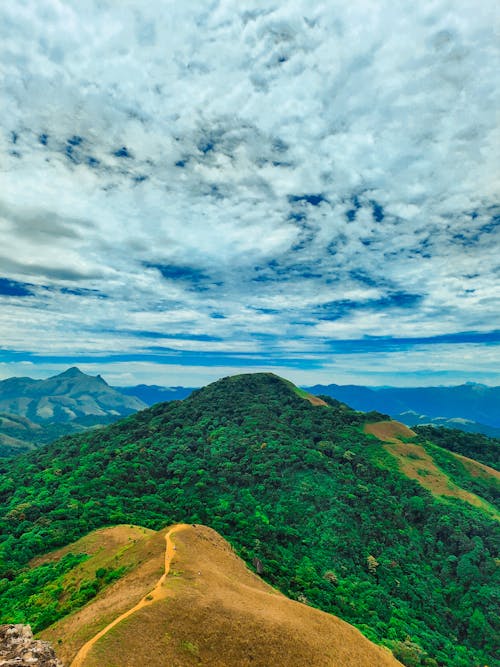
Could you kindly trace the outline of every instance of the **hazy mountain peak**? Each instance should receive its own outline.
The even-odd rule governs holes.
[[[85,382],[98,385],[98,384],[102,384],[109,388],[108,383],[104,380],[100,374],[96,375],[96,376],[85,373],[75,366],[73,366],[61,373],[51,377],[46,381],[52,381],[68,380],[85,381]]]
[[[65,371],[49,379],[58,378],[74,378],[82,376],[87,376],[78,367],[74,366],[69,368]]]
[[[73,366],[61,373],[44,380],[33,380],[29,378],[12,378],[1,383],[0,390],[0,412],[28,419],[33,423],[48,426],[48,433],[52,433],[56,436],[98,424],[105,424],[145,408],[146,404],[137,397],[124,395],[108,385],[100,375],[94,376],[85,374],[78,367]],[[37,443],[40,439],[39,428],[35,434],[31,429],[21,434],[28,447],[31,440]],[[12,424],[7,431],[3,430],[0,435],[15,437],[19,435],[16,429],[14,433]]]

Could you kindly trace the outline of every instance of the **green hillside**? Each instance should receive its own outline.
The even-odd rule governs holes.
[[[500,439],[488,437],[479,433],[465,433],[460,430],[441,427],[427,426],[418,426],[413,429],[422,437],[429,439],[435,444],[441,447],[476,460],[497,470],[500,470]]]
[[[357,626],[369,638],[389,646],[403,664],[466,667],[497,664],[494,652],[498,604],[495,557],[498,525],[488,513],[452,496],[437,496],[399,470],[392,454],[363,430],[365,422],[376,418],[352,411],[342,404],[312,405],[280,378],[266,373],[226,378],[192,394],[186,401],[160,404],[100,431],[69,437],[13,460],[0,462],[0,528],[2,544],[0,598],[12,598],[24,577],[23,570],[32,557],[71,542],[100,526],[130,523],[156,529],[174,522],[205,523],[226,537],[249,564],[257,557],[263,565],[264,578],[290,596],[332,613]],[[3,613],[0,622],[10,621],[9,614]]]

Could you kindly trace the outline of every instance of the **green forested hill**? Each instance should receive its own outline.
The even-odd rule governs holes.
[[[363,433],[363,423],[378,418],[357,413],[340,404],[312,405],[280,378],[266,373],[227,378],[194,393],[184,401],[157,405],[98,432],[69,437],[14,460],[0,462],[0,529],[2,542],[0,596],[12,603],[0,621],[29,620],[29,612],[22,600],[11,602],[23,578],[22,570],[33,556],[68,543],[99,526],[128,522],[154,528],[175,522],[205,523],[222,533],[248,562],[260,559],[266,579],[290,596],[336,614],[360,628],[370,639],[389,645],[404,664],[461,667],[497,664],[494,649],[498,586],[495,561],[499,525],[487,513],[455,498],[439,498],[400,472],[389,452],[374,438]],[[440,449],[444,461],[452,454]]]

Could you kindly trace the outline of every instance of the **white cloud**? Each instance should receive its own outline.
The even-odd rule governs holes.
[[[152,342],[133,335],[142,329],[163,334],[206,334],[224,341],[183,343],[185,349],[264,350],[284,336],[290,349],[317,351],[327,339],[450,334],[462,331],[490,331],[498,325],[498,173],[500,56],[496,33],[497,7],[495,1],[447,0],[409,4],[334,1],[317,5],[301,0],[284,3],[237,2],[144,3],[137,0],[115,3],[32,0],[22,3],[5,3],[0,9],[0,57],[2,64],[0,147],[0,261],[5,279],[36,285],[34,297],[3,297],[0,333],[5,349],[58,355],[119,351],[139,353]],[[152,264],[194,269],[199,273],[166,279]],[[330,321],[322,320],[317,308],[332,301],[347,302]],[[394,294],[421,295],[410,304],[395,301]],[[93,290],[80,297],[66,292],[77,289]],[[462,362],[448,357],[451,369]]]

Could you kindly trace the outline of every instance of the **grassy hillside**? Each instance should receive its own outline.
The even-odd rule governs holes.
[[[415,480],[437,497],[447,497],[459,499],[490,514],[495,519],[500,519],[500,515],[496,507],[500,498],[500,474],[495,470],[477,462],[447,451],[421,438],[405,425],[395,421],[381,421],[379,422],[366,424],[364,428],[365,432],[374,436],[385,443],[384,448],[394,457],[401,472],[408,477]]]
[[[498,470],[500,470],[500,439],[488,437],[479,433],[473,434],[467,434],[462,431],[456,429],[438,428],[431,426],[419,426],[414,429],[421,438],[428,440],[441,447],[475,460]]]
[[[497,569],[494,561],[498,523],[486,512],[454,496],[437,497],[415,480],[407,477],[381,443],[363,432],[366,417],[341,405],[310,405],[277,376],[258,374],[224,379],[192,394],[186,401],[158,405],[98,432],[66,438],[19,459],[1,463],[0,494],[1,566],[7,591],[10,580],[29,559],[47,549],[66,544],[100,526],[119,523],[134,523],[157,529],[172,522],[206,523],[229,540],[248,564],[259,558],[267,581],[291,597],[337,615],[360,628],[367,637],[390,646],[403,664],[466,667],[493,664],[498,604],[495,598]]]
[[[94,548],[95,542],[106,545],[106,553],[122,562],[136,562],[121,578],[103,590],[80,611],[64,618],[43,632],[42,637],[58,647],[58,655],[67,665],[93,667],[108,665],[145,665],[159,667],[166,664],[189,665],[208,664],[278,666],[323,665],[331,667],[395,667],[399,664],[389,652],[371,643],[356,630],[339,619],[286,598],[249,571],[225,540],[210,528],[198,525],[175,527],[167,532],[137,534],[138,528],[124,526],[100,531],[71,546],[71,551],[88,553],[90,545],[92,569],[103,566],[97,560],[102,554]],[[169,546],[173,546],[167,555],[168,576],[162,579],[164,567],[165,535],[169,535]],[[59,552],[51,560],[62,557]]]
[[[22,622],[29,620],[34,632],[38,632],[87,603],[113,582],[121,577],[129,570],[136,567],[145,554],[135,545],[154,531],[133,526],[116,526],[94,532],[70,545],[46,556],[35,559],[7,585],[6,579],[0,585],[0,601],[1,617],[12,622]]]

